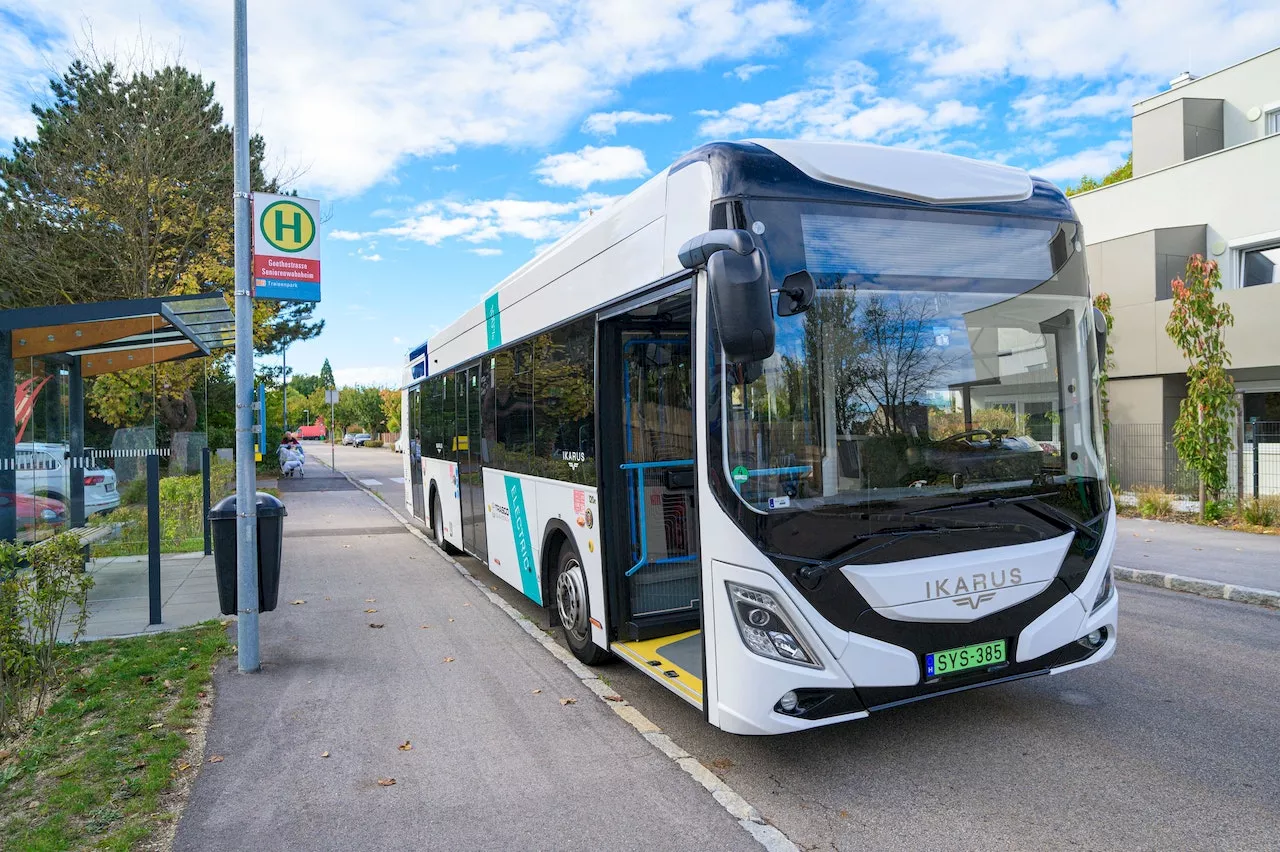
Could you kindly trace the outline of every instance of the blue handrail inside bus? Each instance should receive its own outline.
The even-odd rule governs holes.
[[[646,565],[657,565],[699,561],[697,553],[684,556],[671,557],[650,561],[648,557],[647,536],[647,514],[644,503],[644,474],[646,470],[656,469],[694,466],[694,459],[645,462],[634,462],[621,464],[619,468],[634,474],[636,482],[635,494],[628,499],[639,511],[633,511],[632,516],[639,521],[633,528],[633,534],[638,533],[640,552],[640,559],[624,574],[630,577]]]

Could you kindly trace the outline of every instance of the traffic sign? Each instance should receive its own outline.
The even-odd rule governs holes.
[[[325,403],[330,404],[336,404],[339,400],[339,391],[335,389],[327,389],[325,392]]]
[[[253,254],[254,297],[284,300],[320,301],[321,263],[318,236],[319,204],[318,200],[263,193],[253,193],[253,219],[254,223]]]

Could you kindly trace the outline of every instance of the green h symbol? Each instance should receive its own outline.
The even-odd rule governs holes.
[[[284,212],[279,209],[275,209],[275,241],[280,242],[284,242],[284,231],[291,230],[294,232],[294,242],[301,243],[303,239],[302,231],[303,227],[303,221],[301,212],[296,209],[293,212],[292,223],[286,224],[284,217]]]

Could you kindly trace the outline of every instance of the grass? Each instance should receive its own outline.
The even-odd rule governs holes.
[[[1241,506],[1240,519],[1250,525],[1264,527],[1276,526],[1280,519],[1280,496],[1271,495],[1247,499]]]
[[[5,849],[37,850],[86,849],[128,850],[144,845],[176,819],[171,807],[177,785],[196,771],[185,761],[199,759],[189,753],[198,715],[205,706],[214,663],[231,649],[224,627],[214,621],[188,630],[124,639],[84,643],[69,649],[64,669],[69,675],[44,714],[33,722],[29,732],[14,743],[0,744],[0,834]]]
[[[1171,517],[1173,510],[1173,496],[1158,488],[1139,488],[1136,492],[1138,512],[1143,519],[1158,519]]]

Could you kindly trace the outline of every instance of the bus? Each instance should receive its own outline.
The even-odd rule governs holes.
[[[592,665],[620,657],[701,711],[708,723],[737,734],[776,734],[852,720],[923,698],[1074,669],[1109,659],[1116,646],[1117,602],[1110,565],[1116,533],[1101,430],[1099,379],[1107,328],[1091,304],[1080,224],[1060,189],[1019,169],[932,152],[814,141],[758,140],[702,145],[571,232],[490,290],[481,303],[408,354],[404,369],[402,419],[412,434],[405,458],[406,507],[447,551],[468,553],[548,613],[579,660]]]

